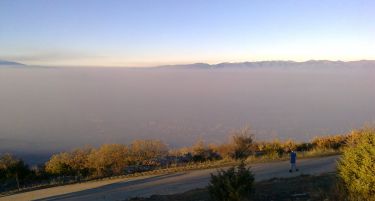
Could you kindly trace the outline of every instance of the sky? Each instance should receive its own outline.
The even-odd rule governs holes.
[[[375,0],[328,0],[324,1],[306,0],[274,0],[266,1],[242,0],[127,0],[53,0],[0,0],[0,60],[10,60],[32,65],[71,66],[130,66],[134,67],[203,62],[210,63],[270,60],[288,60],[303,61],[312,59],[347,60],[375,59]]]

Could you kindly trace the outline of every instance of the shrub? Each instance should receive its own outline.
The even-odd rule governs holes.
[[[333,135],[331,136],[325,136],[315,137],[312,141],[314,148],[319,149],[333,149],[338,150],[344,146],[348,136],[346,135]]]
[[[296,149],[298,151],[308,151],[312,150],[313,146],[313,144],[311,143],[305,143],[307,142],[303,143],[297,144]]]
[[[221,158],[220,154],[216,151],[213,150],[217,148],[216,147],[215,145],[206,146],[202,140],[198,140],[195,145],[192,146],[192,160],[195,162],[200,162],[216,160],[222,159]]]
[[[277,140],[273,140],[275,141],[267,142],[263,142],[258,145],[258,146],[263,153],[264,153],[266,158],[272,159],[276,159],[281,158],[284,152],[283,146],[281,142]]]
[[[217,146],[216,147],[215,151],[222,157],[227,159],[232,158],[233,154],[231,153],[234,153],[234,148],[233,144],[227,143],[223,143],[225,144],[221,144]]]
[[[360,137],[356,140],[351,142],[351,144],[344,150],[343,155],[339,163],[338,167],[339,175],[343,182],[349,194],[349,200],[375,200],[375,129],[363,129],[356,132],[360,133]]]
[[[248,127],[242,128],[244,129],[234,131],[232,135],[233,135],[232,141],[233,140],[234,149],[232,155],[233,158],[236,159],[245,159],[252,154],[252,149],[254,141],[254,136],[251,132],[250,128]]]
[[[283,150],[283,153],[288,153],[293,150],[296,151],[297,147],[297,143],[293,140],[290,139],[288,140],[284,142],[283,142],[282,146]]]
[[[218,174],[216,175],[211,174],[211,180],[208,188],[211,198],[216,201],[244,201],[249,200],[252,193],[253,187],[254,177],[250,169],[245,166],[244,162],[242,162],[237,168],[233,167],[225,171],[223,170],[218,171]]]
[[[144,162],[148,163],[147,162],[154,159],[163,157],[167,155],[168,153],[168,148],[166,144],[159,140],[136,140],[131,143],[131,144],[129,148],[134,161],[139,164],[141,164]]]

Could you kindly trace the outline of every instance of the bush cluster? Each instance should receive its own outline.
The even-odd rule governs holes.
[[[253,191],[254,176],[249,168],[245,166],[244,162],[240,162],[242,163],[237,167],[232,167],[227,170],[219,170],[217,175],[211,174],[211,178],[210,183],[208,187],[209,192],[213,201],[245,201],[249,200]]]
[[[48,173],[56,175],[72,176],[97,177],[111,176],[115,175],[124,174],[126,168],[133,165],[144,166],[156,166],[160,165],[156,159],[167,156],[168,152],[167,146],[162,142],[158,140],[137,140],[129,145],[115,144],[105,144],[97,149],[91,148],[76,149],[70,152],[65,152],[53,155],[50,160],[46,164],[45,169]]]
[[[4,154],[0,156],[0,190],[5,189],[3,190],[11,189],[16,186],[19,190],[19,188],[27,183],[27,181],[33,180],[38,178],[39,175],[38,172],[32,170],[20,159],[10,154]]]
[[[355,133],[352,134],[358,137],[354,138],[350,138],[348,146],[344,149],[343,155],[339,163],[338,168],[339,175],[343,182],[349,196],[349,199],[354,201],[367,200],[375,200],[375,129],[364,129],[353,132]]]
[[[156,169],[168,166],[178,166],[193,163],[198,163],[223,159],[227,160],[243,160],[257,158],[276,159],[284,157],[292,150],[301,151],[308,153],[317,153],[331,151],[341,151],[343,147],[355,145],[362,134],[354,131],[346,135],[327,136],[314,138],[311,142],[305,142],[301,143],[290,140],[282,141],[278,140],[270,141],[255,141],[254,136],[250,128],[247,127],[242,129],[231,132],[231,138],[227,143],[219,144],[205,144],[201,139],[191,147],[185,147],[178,149],[169,149],[167,145],[159,140],[137,140],[128,145],[120,144],[105,144],[98,148],[88,147],[75,149],[71,151],[54,154],[46,163],[35,168],[29,168],[22,160],[6,154],[0,157],[0,180],[2,184],[0,191],[6,187],[24,185],[28,182],[44,179],[50,180],[55,178],[59,179],[74,178],[74,180],[97,178],[119,175]]]

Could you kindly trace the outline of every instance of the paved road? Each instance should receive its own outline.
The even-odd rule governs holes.
[[[215,173],[217,169],[208,169],[206,170],[198,170],[181,173],[176,173],[158,176],[154,176],[132,179],[122,179],[100,182],[95,182],[57,187],[18,194],[11,196],[0,198],[0,201],[7,200],[31,200],[54,201],[60,200],[79,201],[83,201],[88,200],[92,201],[113,200],[123,200],[130,197],[141,196],[149,196],[153,194],[168,194],[184,192],[193,189],[207,186],[210,178],[210,173]],[[317,174],[335,171],[336,163],[339,156],[329,156],[329,157],[298,160],[298,164],[299,172],[289,173],[289,161],[276,162],[253,164],[252,168],[256,181],[264,180],[276,177],[290,177],[297,176],[301,174]]]

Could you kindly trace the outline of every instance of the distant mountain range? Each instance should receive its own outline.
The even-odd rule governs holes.
[[[307,67],[312,66],[310,67],[316,66],[323,67],[346,66],[375,66],[375,60],[370,60],[348,61],[347,62],[341,61],[319,60],[311,60],[302,62],[290,61],[284,61],[260,61],[250,62],[228,63],[229,62],[216,64],[198,63],[192,64],[170,65],[166,65],[156,67],[158,68],[168,68],[191,69],[209,69],[232,68],[251,68],[272,67]]]
[[[0,60],[0,66],[26,66],[24,64],[16,62],[3,60]]]
[[[246,62],[242,62],[232,63],[228,62],[216,64],[198,63],[188,64],[165,65],[153,67],[148,67],[151,69],[195,69],[213,69],[242,68],[253,68],[276,67],[281,67],[285,68],[290,67],[336,67],[334,66],[341,67],[375,67],[375,60],[369,60],[347,61],[341,61],[319,60],[311,60],[302,62],[279,60],[273,61],[264,61]],[[0,60],[0,67],[4,66],[19,67],[24,66],[28,66],[21,63],[10,61]]]

